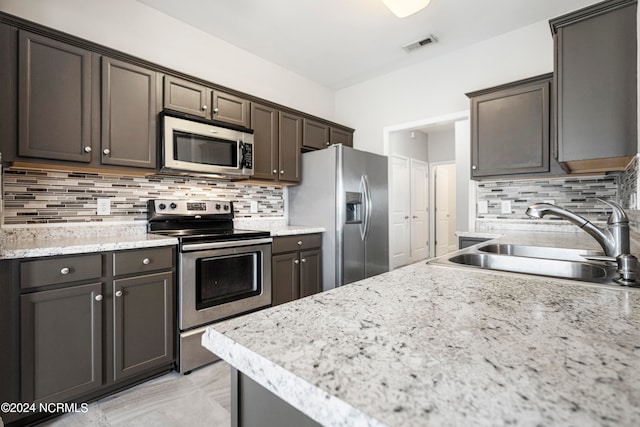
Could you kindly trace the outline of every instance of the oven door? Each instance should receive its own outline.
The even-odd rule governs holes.
[[[180,278],[179,289],[179,329],[183,331],[270,305],[271,301],[271,238],[241,241],[183,244],[179,259]]]

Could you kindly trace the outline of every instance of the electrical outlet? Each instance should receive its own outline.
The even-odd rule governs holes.
[[[98,198],[97,201],[97,215],[105,216],[111,214],[110,198]]]
[[[510,214],[512,213],[511,202],[512,201],[506,200],[501,202],[501,213],[504,214]]]
[[[253,201],[250,201],[250,213],[258,213],[258,203],[259,202],[251,200]]]
[[[488,212],[488,201],[484,200],[480,200],[479,202],[478,200],[478,213],[481,214],[487,214]]]

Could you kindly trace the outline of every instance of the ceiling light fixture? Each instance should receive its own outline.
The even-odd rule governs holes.
[[[428,6],[431,0],[382,0],[383,2],[397,17],[402,18],[406,17],[419,11]]]

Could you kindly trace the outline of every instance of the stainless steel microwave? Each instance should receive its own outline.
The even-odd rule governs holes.
[[[253,132],[249,129],[237,129],[224,127],[216,123],[194,119],[185,116],[171,115],[165,113],[161,115],[162,130],[161,157],[161,172],[200,175],[208,175],[233,178],[241,177],[248,178],[253,174]]]

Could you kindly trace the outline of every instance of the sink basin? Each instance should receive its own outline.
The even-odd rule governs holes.
[[[603,252],[595,250],[574,249],[536,246],[531,246],[507,244],[487,244],[477,248],[479,251],[497,254],[501,254],[514,256],[538,258],[553,260],[585,261],[584,256],[602,256]]]
[[[497,270],[510,272],[577,280],[593,281],[595,279],[603,279],[607,277],[608,273],[607,268],[597,265],[584,263],[573,261],[537,258],[521,256],[513,256],[485,253],[464,253],[452,257],[447,260],[453,263],[493,270]]]

